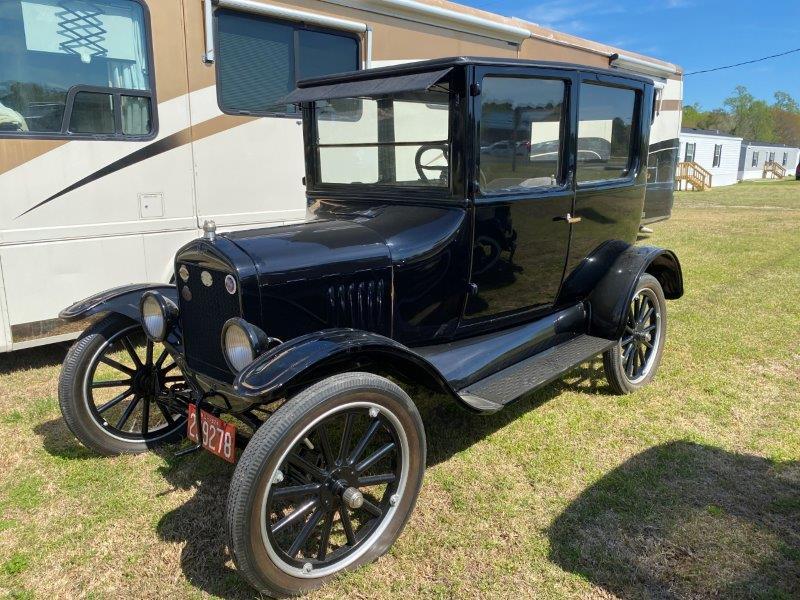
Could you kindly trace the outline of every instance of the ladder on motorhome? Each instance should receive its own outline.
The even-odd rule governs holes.
[[[677,166],[675,181],[679,190],[683,189],[697,191],[703,191],[712,187],[712,174],[707,170],[695,162],[680,162]]]
[[[774,161],[767,161],[764,165],[762,176],[763,179],[772,178],[781,178],[785,177],[786,173],[786,168],[780,164]]]

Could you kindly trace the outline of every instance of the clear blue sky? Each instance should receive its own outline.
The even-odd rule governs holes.
[[[548,27],[679,64],[688,72],[750,60],[800,47],[800,0],[712,1],[690,0],[532,0],[456,0],[465,4],[500,14],[522,18]],[[685,104],[698,102],[705,109],[717,108],[738,84],[745,85],[756,97],[771,101],[776,90],[786,91],[800,101],[800,53],[756,64],[718,72],[687,77],[685,84]]]

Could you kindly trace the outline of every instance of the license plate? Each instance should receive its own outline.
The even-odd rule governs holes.
[[[200,414],[200,424],[198,428],[196,405],[189,404],[188,408],[187,437],[196,443],[199,441],[203,448],[231,463],[235,463],[236,427],[232,424],[227,422],[201,409]],[[198,441],[198,430],[200,435]]]

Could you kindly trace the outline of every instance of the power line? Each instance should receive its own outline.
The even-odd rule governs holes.
[[[710,69],[696,71],[683,74],[686,76],[699,74],[712,72],[736,67],[756,63],[775,58],[798,52],[800,52],[800,48],[796,48],[788,51],[756,59]]]

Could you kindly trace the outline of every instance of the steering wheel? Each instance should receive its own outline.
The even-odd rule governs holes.
[[[439,179],[443,179],[448,168],[448,164],[443,166],[439,165],[433,166],[429,163],[425,165],[422,164],[422,155],[429,150],[440,150],[445,161],[449,163],[448,152],[449,154],[449,148],[448,144],[440,143],[430,143],[421,145],[417,151],[415,157],[415,164],[416,170],[421,180],[427,182],[432,180],[424,171],[434,171],[439,173]],[[433,160],[439,160],[438,156]]]

